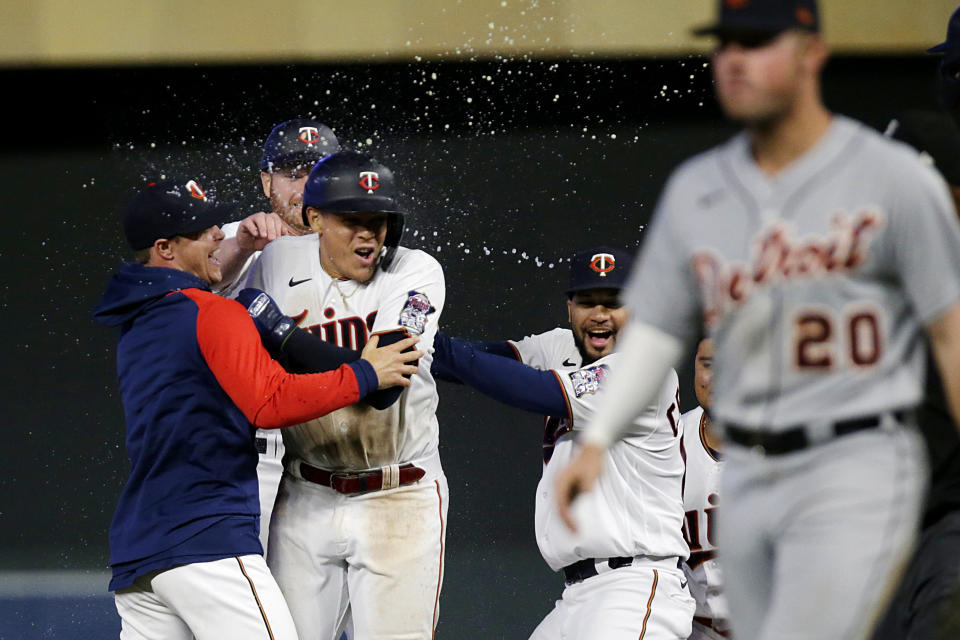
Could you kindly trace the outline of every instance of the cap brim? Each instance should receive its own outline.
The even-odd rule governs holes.
[[[949,50],[948,42],[944,42],[937,45],[926,50],[926,53],[930,54],[934,54],[945,53]]]
[[[718,23],[708,25],[702,26],[691,31],[694,36],[714,36],[719,37],[743,35],[753,36],[758,35],[769,35],[774,36],[792,27],[753,26],[749,25],[726,25]]]
[[[567,295],[588,290],[609,289],[622,290],[625,286],[626,282],[613,283],[615,282],[607,283],[601,283],[588,283],[569,288],[565,292]]]
[[[184,226],[181,232],[183,234],[201,232],[213,226],[220,226],[227,222],[234,220],[236,216],[237,206],[232,203],[212,203],[189,224]]]
[[[269,163],[261,165],[261,170],[266,171],[272,168],[287,168],[297,166],[313,166],[321,159],[334,152],[334,150],[328,153],[316,152],[306,152],[286,155],[275,159]]]
[[[360,196],[341,198],[330,201],[321,206],[307,205],[321,210],[337,213],[406,213],[397,207],[393,198],[377,196]]]

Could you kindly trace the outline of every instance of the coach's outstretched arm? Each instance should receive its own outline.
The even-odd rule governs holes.
[[[682,341],[650,325],[632,321],[625,330],[623,342],[618,350],[621,354],[617,369],[612,373],[602,392],[603,396],[597,416],[585,429],[580,440],[582,446],[580,452],[567,469],[561,472],[557,479],[556,490],[559,513],[571,530],[577,531],[570,510],[571,504],[580,493],[590,490],[603,469],[604,453],[643,409],[652,403],[667,374],[682,358],[684,347]]]

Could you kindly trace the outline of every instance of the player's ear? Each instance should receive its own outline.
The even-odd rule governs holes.
[[[151,248],[151,262],[155,264],[160,264],[171,261],[175,259],[174,248],[175,243],[171,239],[162,238],[155,240]]]
[[[270,198],[270,191],[272,180],[272,174],[267,171],[261,171],[260,176],[262,187],[263,192],[265,197]]]
[[[322,227],[323,217],[321,211],[313,207],[307,207],[306,214],[308,226],[315,232],[322,235]]]
[[[804,34],[804,57],[810,71],[815,75],[819,75],[826,63],[829,56],[829,50],[823,38],[816,34]]]

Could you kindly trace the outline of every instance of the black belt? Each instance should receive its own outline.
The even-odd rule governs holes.
[[[581,582],[591,577],[597,576],[599,572],[596,567],[597,559],[590,558],[579,561],[563,568],[566,584],[570,585]],[[600,562],[606,562],[611,570],[631,565],[633,561],[633,557],[613,557],[606,559],[599,559]]]
[[[795,426],[782,431],[775,432],[761,431],[743,426],[735,423],[726,423],[724,427],[726,438],[741,446],[760,449],[763,453],[773,455],[780,455],[801,450],[810,446],[811,442],[805,426]],[[882,420],[881,414],[867,417],[836,422],[831,425],[831,429],[835,437],[841,436],[878,427]],[[910,412],[901,410],[893,412],[893,416],[901,423],[905,421]]]

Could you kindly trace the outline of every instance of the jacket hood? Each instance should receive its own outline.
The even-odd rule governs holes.
[[[113,327],[121,326],[139,314],[143,308],[171,292],[189,288],[209,290],[209,285],[197,276],[184,271],[162,267],[151,267],[136,263],[126,263],[112,276],[102,299],[94,309],[94,319],[101,324]]]

